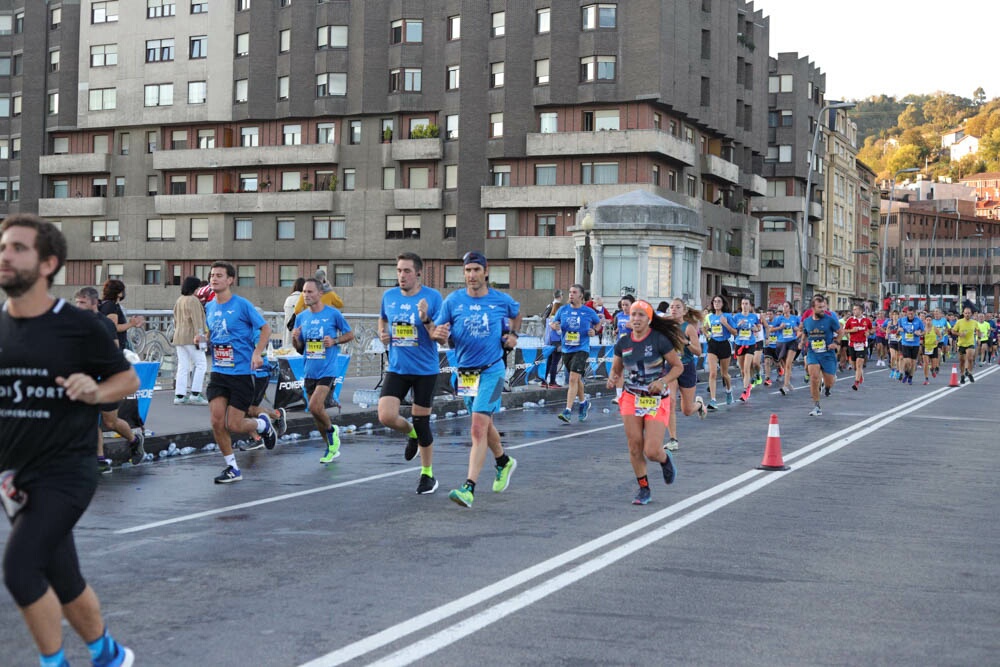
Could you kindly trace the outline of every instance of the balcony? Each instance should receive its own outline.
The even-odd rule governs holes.
[[[660,194],[655,187],[648,184],[633,184],[583,185],[527,186],[481,186],[481,207],[485,209],[579,207],[585,202],[599,201],[639,189],[645,189]]]
[[[443,155],[443,146],[441,138],[426,138],[420,139],[394,140],[391,146],[391,156],[394,161],[440,160]]]
[[[107,209],[107,198],[101,197],[75,197],[71,198],[43,198],[38,200],[38,213],[41,217],[48,218],[81,217],[102,217],[106,215]]]
[[[107,173],[111,172],[111,155],[104,153],[87,153],[83,154],[64,154],[39,156],[39,173],[43,175],[54,174],[70,174]]]
[[[397,189],[393,190],[393,204],[396,209],[401,210],[434,210],[442,208],[442,193],[441,189],[435,188],[428,188],[426,189]]]
[[[811,202],[809,209],[809,216],[810,220],[822,220],[824,213],[822,204],[817,202]]]
[[[339,150],[336,144],[309,144],[305,145],[246,147],[202,149],[159,150],[153,153],[153,168],[159,170],[184,170],[230,168],[251,168],[268,167],[280,165],[335,164],[339,162]]]
[[[777,197],[766,197],[754,199],[752,203],[752,209],[754,213],[775,214],[798,214],[804,212],[804,205],[805,201],[803,197],[787,196],[779,196]]]
[[[740,178],[740,184],[742,188],[750,194],[757,197],[765,197],[767,194],[767,182],[765,178],[751,173],[743,173]]]
[[[693,166],[697,163],[695,146],[659,130],[607,130],[609,131],[583,132],[532,133],[526,134],[526,156],[532,157],[579,155],[604,155],[638,153],[657,153],[688,166]]]
[[[506,238],[508,243],[507,256],[512,258],[527,259],[564,259],[571,260],[575,258],[575,239],[571,236],[510,236]]]
[[[291,212],[332,211],[336,200],[336,193],[329,191],[291,191],[274,193],[237,193],[174,195],[155,195],[154,207],[157,214],[178,215],[212,213],[274,213]]]
[[[708,154],[702,154],[700,157],[700,170],[703,175],[708,176],[734,184],[740,184],[740,170],[737,165],[714,155]]]

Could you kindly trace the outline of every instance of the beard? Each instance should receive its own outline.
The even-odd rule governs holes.
[[[0,288],[6,293],[8,297],[16,298],[21,296],[31,289],[39,279],[40,272],[37,266],[32,269],[15,270],[14,275],[9,277],[0,278]]]

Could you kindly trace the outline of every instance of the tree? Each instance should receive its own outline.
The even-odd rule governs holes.
[[[915,105],[911,104],[898,116],[897,123],[899,127],[905,130],[912,129],[926,122],[920,108]]]
[[[918,128],[912,128],[904,131],[899,139],[900,145],[907,145],[916,146],[920,151],[920,157],[924,158],[929,156],[931,147],[924,135]]]
[[[979,142],[978,155],[982,160],[988,163],[993,163],[1000,160],[1000,128],[996,128],[984,136],[981,137]]]
[[[986,94],[983,88],[980,85],[973,93],[973,105],[977,107],[981,107],[985,103],[986,99]]]
[[[902,169],[923,166],[923,158],[920,154],[920,150],[915,146],[910,145],[901,146],[888,158],[887,163],[888,170],[894,174]]]

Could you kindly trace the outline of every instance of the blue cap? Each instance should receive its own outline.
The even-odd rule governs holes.
[[[487,266],[487,260],[483,254],[477,251],[473,251],[466,253],[463,257],[463,266],[472,263],[478,264],[486,268]]]

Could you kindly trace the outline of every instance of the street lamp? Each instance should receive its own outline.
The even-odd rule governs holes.
[[[585,214],[581,221],[580,227],[584,230],[585,234],[583,266],[584,270],[584,278],[583,283],[585,292],[589,292],[591,288],[592,258],[591,249],[591,233],[594,228],[594,217],[592,211],[588,210]]]
[[[888,239],[888,228],[890,223],[892,206],[894,199],[894,193],[896,178],[901,174],[918,172],[919,168],[914,167],[898,170],[893,176],[883,238],[882,261],[880,291],[880,300],[884,300],[886,294],[882,293],[886,286],[886,274]],[[900,247],[897,258],[897,264],[900,268],[900,278],[902,278],[901,270],[902,242],[902,231],[900,226],[899,233],[899,243]]]
[[[939,214],[942,212],[950,214],[957,213],[957,199],[955,209],[941,209],[939,202],[936,202],[935,218],[932,230],[932,235],[926,264],[927,264],[926,286],[927,304],[928,311],[931,309],[931,280],[932,258],[935,249],[936,231],[939,219]]]
[[[799,313],[805,312],[806,296],[806,289],[808,265],[808,258],[806,252],[800,254],[800,306]],[[783,216],[767,216],[760,219],[764,222],[775,222],[790,223],[796,231],[799,246],[804,247],[802,225],[791,218]]]
[[[808,252],[806,244],[809,228],[809,209],[812,202],[811,192],[813,168],[816,162],[816,152],[824,114],[828,111],[854,108],[857,103],[849,102],[833,102],[822,107],[817,118],[815,127],[807,172],[805,195],[805,202],[800,240],[802,260],[803,267],[808,261]],[[805,291],[806,285],[805,268],[803,268],[802,289],[802,302],[804,307],[806,296]]]

